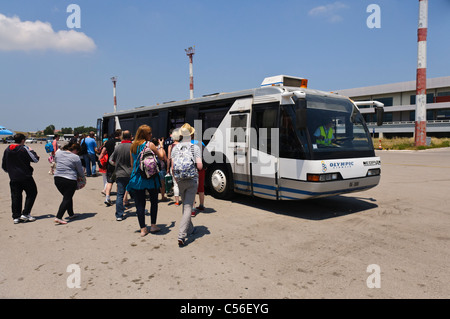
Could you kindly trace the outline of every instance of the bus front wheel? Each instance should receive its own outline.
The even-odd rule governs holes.
[[[229,169],[224,165],[215,164],[208,168],[207,172],[207,179],[209,188],[211,195],[217,198],[222,199],[226,199],[230,198],[233,194],[233,183],[231,173]]]

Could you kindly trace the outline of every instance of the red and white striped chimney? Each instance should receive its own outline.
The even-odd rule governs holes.
[[[426,93],[426,65],[427,61],[426,54],[428,15],[428,0],[419,0],[419,11],[418,34],[418,60],[417,65],[416,88],[416,103],[415,126],[415,145],[417,146],[426,145],[426,100],[427,102]]]
[[[189,58],[189,62],[190,80],[190,99],[193,99],[194,97],[194,93],[193,74],[193,56],[195,53],[195,49],[192,47],[187,48],[189,49],[185,49],[186,53],[186,54]]]
[[[117,76],[113,76],[115,77],[111,77],[111,79],[113,83],[113,90],[114,106],[114,113],[118,112],[117,111],[117,105],[116,92],[116,88]]]

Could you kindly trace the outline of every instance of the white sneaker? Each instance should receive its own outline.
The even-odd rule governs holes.
[[[27,216],[23,215],[21,215],[19,219],[20,219],[20,221],[24,222],[28,222],[29,220]]]
[[[26,215],[26,217],[27,217],[29,222],[35,221],[36,219],[36,218],[30,215]]]
[[[14,224],[19,224],[20,223],[20,219],[15,219],[13,220]]]

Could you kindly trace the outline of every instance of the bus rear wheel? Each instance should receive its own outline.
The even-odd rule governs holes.
[[[208,185],[211,195],[216,198],[223,199],[229,199],[234,194],[233,189],[233,185],[232,176],[230,171],[226,165],[213,164],[211,167],[208,167],[207,174],[207,181]]]

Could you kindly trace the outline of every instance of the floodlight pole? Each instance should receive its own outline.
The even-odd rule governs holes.
[[[190,47],[187,49],[185,49],[186,54],[189,58],[189,62],[190,80],[190,99],[192,99],[194,98],[193,87],[193,56],[195,53],[195,45],[194,47]]]
[[[426,66],[427,62],[426,51],[427,35],[428,13],[428,0],[419,0],[419,11],[418,34],[418,59],[417,66],[416,89],[416,101],[415,124],[415,146],[422,146],[426,145],[426,103],[427,99],[426,92]]]
[[[118,112],[117,111],[117,107],[116,92],[116,88],[117,76],[113,76],[115,77],[111,77],[111,79],[113,83],[113,88],[114,104],[114,113]]]

